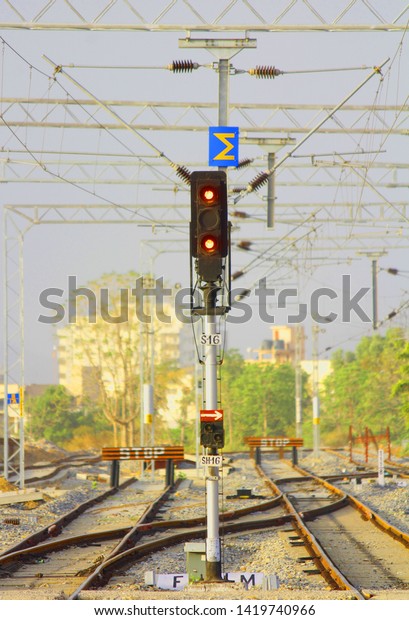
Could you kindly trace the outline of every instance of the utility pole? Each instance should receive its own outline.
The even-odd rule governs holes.
[[[320,332],[325,333],[325,328],[320,328],[318,324],[314,323],[312,327],[312,360],[313,364],[312,373],[313,395],[313,456],[318,458],[320,449],[320,411],[319,388],[319,378],[320,380],[319,365],[318,338]],[[325,318],[326,322],[331,322],[329,318]]]
[[[378,306],[377,283],[377,279],[378,267],[377,258],[372,259],[372,286],[373,308],[373,329],[376,330],[378,325]]]
[[[313,324],[312,329],[312,365],[313,363],[312,372],[313,396],[312,400],[313,410],[313,454],[316,459],[319,455],[320,445],[320,414],[319,391],[319,371],[318,348],[318,336],[320,329],[318,325]]]
[[[199,461],[200,445],[200,438],[199,417],[198,413],[201,407],[200,400],[201,396],[202,384],[202,379],[200,369],[200,365],[199,361],[195,355],[194,373],[195,389],[195,408],[196,412],[195,421],[195,447],[196,469],[196,474],[198,475],[200,467]]]
[[[282,148],[287,145],[295,144],[295,138],[286,137],[288,138],[253,137],[243,136],[241,139],[241,143],[251,145],[259,145],[267,154],[268,169],[274,169],[276,158],[276,153]],[[268,176],[267,185],[267,229],[273,229],[275,225],[275,171]]]
[[[274,228],[274,215],[275,193],[275,172],[268,176],[267,187],[267,228]],[[267,166],[269,170],[274,168],[275,162],[275,152],[268,152],[268,162]]]
[[[378,324],[378,261],[380,257],[386,255],[386,251],[370,251],[366,252],[362,251],[357,254],[363,255],[371,259],[372,289],[372,325],[374,330],[377,330]]]
[[[296,327],[295,342],[295,399],[296,421],[296,438],[302,438],[302,374],[301,359],[303,347],[304,334],[302,325],[298,324]]]

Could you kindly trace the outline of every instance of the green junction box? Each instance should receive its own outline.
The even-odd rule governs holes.
[[[206,546],[205,542],[194,542],[192,543],[186,543],[184,547],[186,558],[186,569],[189,582],[193,582],[205,579],[206,573]]]

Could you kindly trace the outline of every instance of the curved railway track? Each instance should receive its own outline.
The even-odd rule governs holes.
[[[376,514],[330,483],[298,468],[296,474],[287,462],[277,461],[258,468],[258,473],[269,487],[274,496],[257,504],[220,514],[222,535],[256,530],[268,533],[269,529],[291,525],[288,544],[304,546],[309,553],[301,561],[309,566],[315,563],[315,569],[304,571],[313,574],[319,572],[334,589],[349,589],[355,598],[367,598],[374,589],[396,588],[409,589],[409,576],[407,566],[409,537],[385,522]],[[139,502],[140,514],[132,521],[119,516],[116,528],[96,527],[96,515],[121,513],[123,507],[138,504],[133,485],[136,481],[130,480],[116,492],[112,489],[85,503],[37,533],[0,555],[0,593],[29,588],[30,592],[41,591],[57,595],[63,591],[65,597],[72,599],[80,598],[83,591],[103,587],[113,578],[117,583],[129,567],[153,553],[188,540],[202,539],[206,537],[205,516],[185,519],[167,518],[167,511],[173,503],[175,488],[167,488],[163,493],[156,490],[156,497],[150,502]],[[388,539],[388,545],[373,537],[375,532],[385,538],[379,527],[389,531],[396,539]],[[371,529],[370,538],[362,539],[362,525]],[[405,566],[399,566],[399,557],[405,557]],[[172,505],[172,514],[189,506],[176,508]],[[379,554],[379,544],[383,551]]]
[[[346,493],[329,482],[295,466],[281,462],[279,470],[274,471],[274,464],[265,465],[260,472],[269,482],[276,492],[282,492],[289,512],[295,514],[295,527],[301,543],[305,544],[318,566],[322,567],[323,573],[330,583],[334,582],[343,589],[351,589],[357,598],[368,598],[372,591],[392,588],[409,590],[409,536],[387,522],[351,495]],[[337,502],[339,510],[328,513],[328,507]],[[284,478],[285,466],[288,472]],[[294,470],[302,476],[294,475]]]
[[[129,544],[129,536],[134,524],[127,511],[120,511],[121,506],[133,504],[139,514],[137,525],[155,517],[171,492],[169,487],[158,496],[158,490],[153,491],[155,497],[146,507],[146,502],[142,502],[138,505],[134,478],[124,483],[117,489],[111,489],[91,500],[85,502],[39,532],[9,549],[0,556],[0,599],[2,591],[18,590],[22,588],[28,588],[33,591],[39,588],[52,588],[64,586],[64,591],[70,594],[84,581],[84,577],[112,553],[118,552]],[[114,528],[106,528],[103,517],[98,524],[94,508],[96,504],[101,504],[115,516],[119,524]],[[118,544],[114,544],[118,538],[122,541]]]
[[[67,471],[72,468],[79,468],[94,465],[101,462],[101,456],[91,456],[88,454],[79,454],[59,459],[47,464],[39,464],[31,465],[26,469],[25,482],[26,485],[38,485],[45,482],[49,483],[51,481],[61,473]],[[16,477],[12,476],[10,478],[10,482],[13,483]]]
[[[66,528],[57,539],[50,540],[49,532],[68,524],[96,503],[104,501],[105,497],[100,497],[79,507],[41,532],[23,541],[0,556],[0,599],[2,591],[20,588],[23,583],[33,589],[64,584],[64,592],[70,598],[76,598],[83,589],[99,587],[107,582],[114,573],[143,555],[178,542],[206,536],[205,517],[175,520],[155,520],[171,498],[171,494],[177,489],[177,482],[174,488],[168,488],[146,508],[135,525],[131,526],[84,533],[68,536]],[[226,531],[248,531],[255,528],[265,528],[285,523],[290,519],[280,507],[282,498],[279,496],[250,507],[227,512],[220,516]],[[254,512],[263,513],[263,517],[245,519]],[[40,560],[42,570],[33,570],[33,566],[37,566]],[[120,542],[113,546],[111,541],[119,538]]]

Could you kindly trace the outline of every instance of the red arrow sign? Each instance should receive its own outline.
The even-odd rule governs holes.
[[[223,410],[200,410],[200,421],[203,422],[213,422],[222,421],[223,419]]]

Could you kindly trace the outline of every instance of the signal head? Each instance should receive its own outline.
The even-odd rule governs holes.
[[[208,282],[216,281],[223,273],[223,260],[228,254],[229,248],[228,225],[227,182],[225,171],[196,171],[191,174],[191,222],[190,227],[191,257],[198,259],[197,270],[202,279]]]

